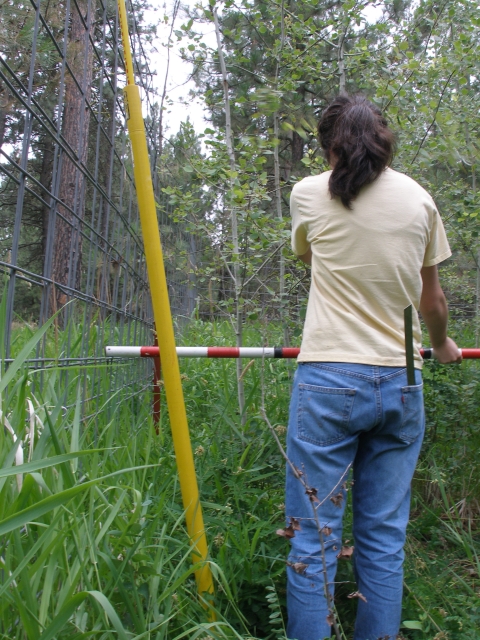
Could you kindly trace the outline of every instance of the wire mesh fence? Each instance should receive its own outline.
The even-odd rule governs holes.
[[[133,168],[125,122],[123,91],[125,79],[117,4],[112,0],[12,0],[2,4],[0,30],[0,255],[1,286],[6,299],[4,358],[7,363],[16,357],[30,332],[56,313],[55,322],[28,362],[30,369],[62,368],[62,387],[68,391],[65,404],[76,402],[80,388],[84,416],[96,415],[107,397],[122,389],[130,397],[150,387],[152,376],[150,362],[131,360],[114,365],[104,357],[105,344],[153,344],[152,315],[133,176]],[[203,218],[209,219],[208,206],[218,208],[210,238],[193,214],[187,219],[178,220],[174,205],[164,191],[169,182],[162,179],[162,169],[169,158],[162,160],[163,136],[162,110],[155,93],[141,26],[137,20],[138,9],[133,2],[129,6],[131,43],[136,67],[136,81],[141,87],[172,312],[179,329],[194,315],[207,319],[231,317],[230,303],[237,293],[223,258],[214,225],[227,224],[218,218],[219,202],[204,202]],[[279,252],[268,259],[260,255],[256,274],[243,276],[246,315],[261,307],[275,317]]]
[[[79,367],[90,365],[81,385],[86,414],[94,414],[107,395],[123,387],[131,396],[150,383],[151,373],[147,364],[133,362],[112,368],[105,377],[104,345],[111,342],[122,344],[152,341],[152,320],[144,256],[138,218],[130,152],[126,132],[122,88],[124,84],[116,2],[105,0],[75,0],[43,2],[3,2],[0,37],[0,262],[6,306],[4,357],[8,363],[19,351],[31,326],[43,324],[51,315],[58,312],[54,325],[28,363],[33,368],[62,367],[66,390],[72,375],[81,376]],[[147,64],[140,48],[138,29],[131,29],[140,65]],[[151,87],[143,86],[147,104]]]

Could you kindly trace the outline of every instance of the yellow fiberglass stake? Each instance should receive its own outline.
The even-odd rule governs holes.
[[[134,167],[134,176],[146,258],[147,269],[151,293],[153,310],[162,362],[167,403],[170,419],[183,503],[185,510],[187,527],[192,547],[192,559],[194,563],[202,563],[202,567],[195,572],[199,594],[213,593],[213,583],[209,565],[206,562],[208,551],[190,438],[176,350],[174,334],[155,203],[139,89],[134,83],[132,59],[129,42],[125,0],[118,0],[127,79],[125,90],[128,129],[132,148]]]

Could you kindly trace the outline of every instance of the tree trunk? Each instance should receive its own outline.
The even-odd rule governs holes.
[[[279,117],[278,112],[275,112],[273,117],[274,121],[274,137],[276,141],[274,148],[274,169],[275,191],[275,198],[277,217],[281,220],[283,219],[281,190],[280,179],[279,139]],[[280,318],[283,329],[284,341],[284,346],[289,346],[289,334],[286,315],[285,313],[286,307],[285,282],[285,258],[283,253],[283,249],[280,249],[279,260],[279,286],[280,308]]]
[[[194,312],[197,304],[197,294],[198,296],[197,287],[197,252],[196,239],[193,233],[190,232],[188,258],[188,267],[187,302],[187,316],[190,320]]]
[[[14,102],[10,93],[8,89],[1,80],[0,83],[0,150],[4,143],[7,130],[7,119],[12,110]]]
[[[52,175],[52,170],[54,155],[54,148],[53,139],[50,135],[45,137],[44,147],[40,177],[40,182],[45,189],[42,196],[45,201],[48,201],[51,197],[46,193],[51,191]],[[46,248],[47,244],[48,229],[50,206],[43,203],[42,208],[41,220],[42,226],[42,237],[41,242],[43,259],[45,259]]]
[[[241,347],[243,343],[243,310],[240,301],[241,291],[242,285],[240,272],[239,251],[238,228],[235,206],[232,204],[230,209],[233,251],[233,275],[235,291],[235,305],[236,307],[234,327],[236,335],[236,346]],[[218,18],[216,8],[213,12],[214,18],[219,60],[222,74],[224,93],[225,112],[226,124],[226,144],[232,172],[236,170],[236,164],[232,136],[231,119],[229,97],[229,88],[226,69],[221,42]],[[241,359],[236,359],[237,387],[240,414],[242,424],[246,424],[245,407],[245,396],[244,385],[242,375],[242,364]],[[233,178],[230,178],[230,182],[231,192],[233,192]]]
[[[279,114],[276,110],[273,116],[274,124],[274,136],[275,140],[274,151],[274,169],[275,191],[275,198],[277,217],[281,220],[283,219],[282,206],[282,200],[280,178],[280,169],[279,146],[280,142],[279,125]],[[289,334],[286,315],[285,313],[286,307],[285,282],[285,257],[281,246],[279,258],[279,285],[280,307],[280,316],[283,329],[284,339],[284,346],[289,346]],[[285,39],[284,8],[284,0],[282,0],[281,7],[281,53],[283,50]],[[278,92],[279,60],[277,60],[275,79],[275,88]]]
[[[85,196],[85,176],[76,164],[85,167],[87,159],[88,140],[90,113],[88,104],[90,99],[93,70],[93,54],[90,38],[93,34],[93,21],[95,9],[95,0],[79,0],[77,5],[85,20],[86,28],[79,13],[74,10],[72,17],[67,55],[70,74],[67,70],[65,81],[65,94],[62,136],[76,162],[75,164],[63,151],[59,165],[60,176],[58,196],[62,204],[58,204],[57,216],[55,223],[55,235],[52,276],[55,283],[73,288],[79,288],[81,277],[82,242],[81,227],[84,214]],[[67,302],[68,294],[59,287],[54,293],[53,306],[57,308]]]
[[[97,223],[100,236],[98,240],[98,248],[96,254],[96,295],[97,299],[108,304],[115,304],[113,297],[115,281],[119,274],[119,264],[115,256],[106,251],[106,241],[109,235],[110,219],[111,211],[109,201],[98,193],[97,198],[98,216]],[[115,131],[115,104],[113,94],[103,98],[102,114],[100,124],[108,135],[108,139],[97,129],[97,144],[95,152],[98,156],[98,167],[96,171],[96,180],[100,183],[109,198],[111,195],[114,163],[113,150]],[[100,313],[103,319],[106,314],[106,308],[101,308]]]

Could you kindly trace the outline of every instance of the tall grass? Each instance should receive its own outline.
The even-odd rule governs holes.
[[[182,360],[181,368],[216,591],[214,603],[217,621],[213,622],[197,597],[165,403],[158,435],[152,423],[149,398],[110,393],[112,369],[71,368],[66,389],[58,369],[44,370],[42,384],[31,384],[38,374],[22,366],[41,334],[33,331],[18,350],[17,359],[1,377],[3,427],[0,432],[0,638],[20,640],[90,638],[166,639],[187,638],[284,638],[285,564],[288,543],[274,534],[283,524],[284,463],[260,415],[262,384],[268,416],[280,438],[284,440],[292,371],[296,364],[285,361],[244,362],[248,420],[243,426],[237,411],[234,362],[226,360]],[[406,562],[405,637],[414,639],[477,638],[480,618],[479,598],[476,457],[463,442],[456,442],[449,430],[455,428],[476,444],[479,430],[474,368],[440,369],[436,365],[425,374],[430,428],[414,491],[413,512]],[[193,321],[183,336],[184,344],[232,344],[233,334],[228,324]],[[344,563],[340,568],[337,604],[345,638],[351,637],[354,604],[345,596],[353,590],[351,565]],[[78,391],[94,373],[103,411],[85,420]],[[257,325],[246,331],[246,344],[281,343],[281,328]],[[462,465],[461,452],[466,450],[468,470]]]
[[[43,383],[32,392],[32,378],[40,374],[22,366],[48,327],[44,327],[33,335],[1,378],[3,428],[0,432],[0,576],[0,638],[33,639],[96,637],[105,638],[165,638],[196,637],[206,632],[213,637],[236,637],[236,632],[218,616],[219,622],[210,624],[206,611],[196,597],[188,539],[185,531],[170,441],[157,437],[147,404],[109,396],[108,369],[96,373],[103,376],[105,422],[81,419],[80,396],[69,410],[69,398],[84,381],[85,368],[70,371],[68,389],[63,388],[57,369],[43,371]],[[228,586],[220,569],[215,568],[215,574],[224,587],[225,600],[229,601]]]

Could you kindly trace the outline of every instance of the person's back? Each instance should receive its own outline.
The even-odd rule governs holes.
[[[447,335],[447,307],[435,266],[451,254],[443,227],[431,197],[413,180],[388,168],[393,152],[393,136],[380,112],[363,97],[339,96],[324,112],[319,124],[319,138],[332,171],[302,180],[292,189],[292,251],[312,267],[312,278],[301,350],[293,385],[287,439],[286,516],[295,525],[287,571],[288,638],[292,640],[320,640],[329,636],[334,619],[333,596],[337,555],[342,546],[342,521],[349,468],[353,468],[354,565],[359,597],[354,640],[394,639],[399,632],[403,577],[403,549],[409,512],[410,484],[422,442],[424,427],[419,321],[414,318],[415,360],[415,385],[407,382],[403,310],[410,304],[421,311],[440,362],[460,362],[458,348]]]
[[[302,345],[299,361],[328,361],[351,362],[389,366],[403,366],[405,362],[403,311],[409,305],[419,308],[422,287],[421,270],[447,258],[451,253],[433,200],[423,188],[410,178],[387,168],[374,182],[363,187],[348,210],[338,198],[330,198],[328,185],[332,171],[306,178],[293,187],[291,199],[292,225],[292,244],[295,254],[302,255],[310,245],[312,253],[312,281]],[[422,361],[420,354],[421,335],[418,317],[414,318],[415,357],[418,368]]]

